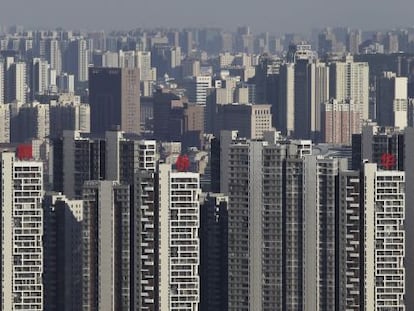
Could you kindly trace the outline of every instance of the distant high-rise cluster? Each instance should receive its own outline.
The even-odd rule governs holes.
[[[224,311],[317,310],[414,311],[414,249],[409,247],[414,241],[414,136],[414,28],[377,32],[333,26],[306,34],[254,33],[250,26],[239,26],[234,33],[217,28],[166,28],[114,31],[26,30],[22,27],[0,28],[0,120],[1,310],[73,310]]]

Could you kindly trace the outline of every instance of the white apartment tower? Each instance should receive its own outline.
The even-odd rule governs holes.
[[[188,172],[176,172],[171,169],[171,165],[165,164],[160,164],[158,177],[159,217],[158,227],[159,243],[159,270],[158,274],[159,284],[159,310],[166,311],[175,311],[182,310],[195,311],[199,310],[200,294],[200,283],[198,270],[200,261],[200,242],[198,234],[200,223],[199,196],[200,192],[200,185],[199,174]]]
[[[46,44],[46,59],[50,65],[51,69],[54,69],[58,75],[60,75],[62,71],[62,55],[59,40],[53,39],[49,39]]]
[[[193,77],[189,79],[188,80],[187,85],[188,83],[188,97],[190,102],[198,104],[206,104],[207,94],[207,89],[211,88],[212,86],[212,80],[211,76],[204,75],[200,75],[200,76]]]
[[[1,231],[1,260],[2,266],[1,281],[2,285],[1,304],[1,310],[43,310],[44,306],[43,299],[43,245],[42,241],[43,231],[43,211],[42,207],[43,187],[43,163],[30,161],[19,161],[12,152],[2,152],[1,157],[1,212],[2,216]]]
[[[339,252],[338,263],[338,310],[343,311],[353,310],[378,311],[392,310],[401,311],[406,310],[405,301],[405,264],[406,260],[405,253],[406,230],[405,225],[405,173],[401,171],[378,170],[377,164],[365,163],[360,171],[344,171],[340,173],[339,182],[338,248]]]
[[[336,98],[338,101],[353,100],[355,104],[359,109],[361,120],[366,120],[370,118],[369,103],[369,65],[365,62],[354,62],[353,57],[348,55],[343,62],[335,62],[330,65],[330,97]]]
[[[364,164],[364,203],[365,207],[364,214],[364,244],[365,253],[364,272],[364,290],[365,310],[374,310],[383,311],[390,310],[405,311],[404,299],[405,293],[405,268],[404,264],[405,252],[405,173],[401,171],[382,171],[378,169],[376,164]]]

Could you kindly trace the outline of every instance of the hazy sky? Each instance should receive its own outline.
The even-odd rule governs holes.
[[[43,28],[61,26],[65,28],[88,29],[129,29],[139,27],[168,26],[178,27],[189,26],[218,26],[230,29],[235,29],[237,25],[251,25],[253,32],[267,31],[276,33],[287,32],[305,32],[313,28],[318,28],[326,26],[344,26],[359,27],[364,29],[389,28],[414,25],[414,0],[282,0],[149,0],[145,1],[141,0],[0,0],[0,25],[6,25],[19,24],[30,27]]]

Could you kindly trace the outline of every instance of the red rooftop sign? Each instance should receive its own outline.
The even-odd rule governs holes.
[[[32,145],[28,144],[20,144],[22,145],[18,145],[16,151],[16,155],[19,160],[29,160],[33,158],[32,149]]]

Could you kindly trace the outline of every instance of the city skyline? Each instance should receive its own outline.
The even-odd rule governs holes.
[[[10,25],[17,24],[29,27],[35,26],[41,28],[58,27],[91,30],[129,29],[161,26],[166,27],[222,27],[228,29],[232,29],[239,25],[251,25],[254,30],[258,32],[268,31],[273,33],[296,32],[305,32],[329,26],[347,26],[369,30],[375,29],[398,28],[411,23],[410,7],[414,7],[413,3],[408,0],[399,0],[392,2],[379,1],[375,2],[362,2],[354,0],[332,3],[325,0],[318,0],[310,2],[299,0],[286,2],[282,1],[259,0],[254,2],[244,0],[237,2],[237,9],[233,3],[220,2],[216,0],[207,2],[195,1],[191,2],[159,0],[145,3],[141,1],[125,0],[114,2],[93,0],[86,2],[78,0],[67,2],[62,1],[42,0],[32,2],[4,0],[0,14],[1,25]]]

